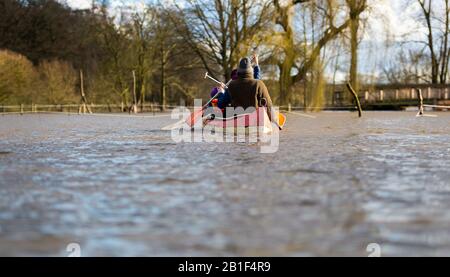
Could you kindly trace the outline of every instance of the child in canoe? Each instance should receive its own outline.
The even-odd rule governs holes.
[[[211,98],[216,98],[212,101],[211,102],[210,107],[218,107],[218,98],[221,96],[216,94],[223,94],[225,91],[224,87],[220,86],[217,87],[215,87],[211,90],[210,95]]]

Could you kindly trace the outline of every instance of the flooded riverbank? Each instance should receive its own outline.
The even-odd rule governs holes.
[[[361,120],[350,112],[325,112],[316,114],[316,119],[290,114],[285,130],[281,132],[279,150],[273,154],[260,154],[258,145],[243,143],[173,143],[170,132],[159,129],[172,122],[169,117],[138,117],[134,118],[54,115],[16,115],[0,116],[0,255],[13,256],[35,255],[44,256],[67,256],[66,247],[69,243],[79,243],[82,256],[159,256],[196,255],[367,256],[366,246],[371,243],[380,244],[382,256],[450,255],[450,113],[437,113],[438,117],[416,118],[413,112],[367,112]]]

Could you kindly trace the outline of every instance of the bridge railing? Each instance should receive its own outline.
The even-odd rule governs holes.
[[[372,91],[360,91],[359,95],[361,102],[366,103],[390,102],[412,101],[417,99],[417,95],[416,88],[403,88],[399,89],[387,89]],[[450,100],[450,88],[436,88],[428,87],[426,88],[422,88],[423,96],[424,100]]]

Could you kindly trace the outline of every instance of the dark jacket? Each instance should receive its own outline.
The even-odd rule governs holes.
[[[224,93],[218,96],[218,107],[222,109],[226,108],[230,103],[231,105],[231,96],[227,88]],[[259,65],[257,65],[253,68],[254,72],[254,79],[259,80],[261,80],[262,74]]]
[[[255,80],[249,73],[245,75],[240,75],[238,79],[231,82],[228,87],[229,93],[231,97],[231,105],[234,107],[241,107],[245,109],[249,107],[254,107],[256,108],[263,105],[267,107],[268,116],[271,120],[271,116],[272,102],[268,90],[263,81],[259,80]],[[263,97],[265,101],[262,101]]]

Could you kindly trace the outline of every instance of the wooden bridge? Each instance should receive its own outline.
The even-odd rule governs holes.
[[[361,104],[365,110],[401,110],[413,106],[419,106],[418,88],[422,91],[423,99],[423,103],[428,105],[449,106],[450,111],[450,85],[432,85],[434,86],[419,84],[421,85],[400,85],[396,86],[390,85],[383,85],[365,89],[361,89],[358,94],[360,99]],[[335,91],[335,105],[341,105],[346,104],[342,101],[343,95],[349,93],[345,91]]]

